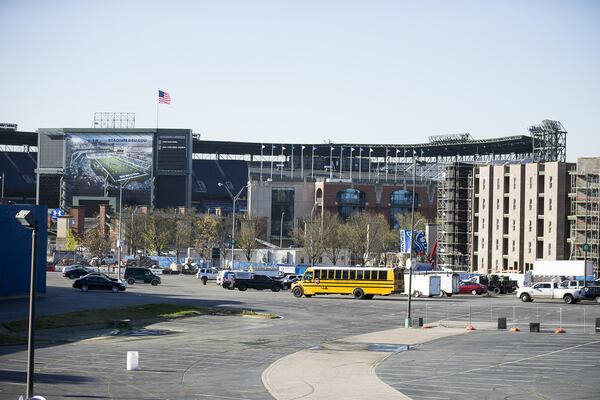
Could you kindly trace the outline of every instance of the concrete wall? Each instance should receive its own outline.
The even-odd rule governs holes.
[[[30,205],[0,205],[0,297],[28,295],[30,282],[31,238],[31,231],[24,228],[16,221],[15,216],[22,209],[33,210],[39,223],[39,233],[37,243],[37,289],[38,293],[46,293],[46,274],[45,270],[47,241],[47,207]]]

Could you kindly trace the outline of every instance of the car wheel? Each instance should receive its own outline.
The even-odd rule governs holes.
[[[207,283],[207,279],[208,281],[207,277],[202,277],[201,280],[203,285],[206,285]]]
[[[279,292],[281,288],[279,286],[275,285],[270,289],[274,292]]]
[[[494,294],[499,295],[497,294],[501,294],[501,289],[497,287],[496,286],[493,290]]]
[[[452,293],[446,293],[447,298],[448,297],[451,297],[452,295]]]
[[[84,285],[86,284],[82,285],[81,290],[81,291],[86,292],[89,290],[88,285]]]
[[[472,290],[471,293],[472,295],[476,295],[480,293],[477,292],[477,290]]]
[[[131,278],[127,280],[127,282],[129,285],[133,285],[135,282],[135,280]]]
[[[419,298],[420,296],[421,298],[422,293],[420,291],[416,290],[413,293],[413,297]]]
[[[241,291],[246,291],[247,289],[247,285],[243,284],[242,284],[238,286],[238,290]]]
[[[525,293],[522,293],[520,297],[521,301],[526,302],[530,302],[531,300],[531,296],[529,294]]]
[[[567,304],[573,304],[575,301],[573,296],[569,294],[568,294],[564,296],[564,303]]]
[[[72,280],[76,278],[75,277],[74,275],[68,275],[68,278]]]
[[[119,292],[119,288],[117,286],[113,286],[111,289],[111,290],[113,293],[117,293]]]
[[[302,288],[298,286],[299,287],[295,287],[292,291],[293,296],[298,298],[302,297],[304,293]]]
[[[440,293],[440,297],[444,297],[448,295],[447,294],[445,291],[441,291]]]
[[[151,283],[152,286],[157,286],[159,282],[156,280],[152,280]]]
[[[359,299],[363,299],[365,298],[365,294],[362,288],[357,288],[353,290],[353,294],[354,298]]]

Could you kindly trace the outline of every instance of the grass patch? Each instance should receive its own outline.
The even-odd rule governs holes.
[[[231,315],[250,316],[266,318],[278,318],[276,314],[258,313],[248,310],[219,307],[202,307],[173,304],[148,304],[120,308],[104,309],[82,310],[56,315],[36,317],[35,329],[51,329],[108,323],[118,320],[128,319],[132,321],[154,319],[164,320],[197,316],[202,315]],[[28,320],[20,320],[2,324],[9,330],[15,332],[27,331],[28,325]]]
[[[25,337],[18,336],[6,334],[1,334],[0,332],[0,345],[7,345],[26,344],[27,342],[27,338]]]

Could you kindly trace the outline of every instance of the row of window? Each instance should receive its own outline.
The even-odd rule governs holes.
[[[548,184],[549,188],[553,188],[553,177],[549,175],[549,180]],[[513,177],[513,189],[517,189],[517,178]],[[529,177],[529,188],[532,189],[533,187],[533,177]],[[482,181],[482,189],[485,190],[486,185],[486,181],[484,178]],[[500,188],[500,178],[497,178],[497,186],[496,186],[499,191]]]
[[[533,203],[533,199],[530,198],[529,201],[528,207],[529,211],[532,211]],[[549,200],[548,207],[549,211],[552,211],[552,200],[551,198],[547,200]],[[496,199],[496,209],[499,210],[500,208],[500,199]],[[485,210],[486,201],[485,197],[483,200],[482,198],[482,210]],[[513,210],[516,210],[517,206],[517,202],[516,199],[513,199]]]
[[[328,269],[330,270],[316,269],[314,271],[314,278],[324,280],[387,280],[388,270],[364,270],[360,269],[338,270]]]

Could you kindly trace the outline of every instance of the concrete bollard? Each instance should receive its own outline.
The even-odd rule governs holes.
[[[498,322],[497,329],[500,330],[506,330],[507,328],[507,318],[503,317],[499,317],[501,318],[498,318]]]
[[[139,353],[136,351],[128,351],[127,354],[127,369],[128,371],[137,370],[139,369]]]

